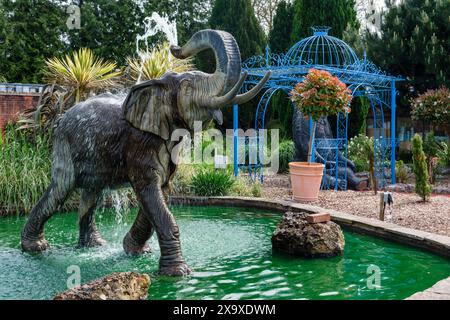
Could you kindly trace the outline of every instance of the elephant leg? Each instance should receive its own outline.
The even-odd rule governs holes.
[[[155,172],[146,172],[147,178],[145,184],[141,181],[134,181],[133,186],[140,201],[144,212],[146,213],[149,220],[154,227],[158,238],[159,245],[161,250],[160,264],[160,273],[164,275],[177,276],[188,275],[191,271],[185,262],[182,256],[179,235],[179,229],[172,214],[165,203],[158,174]]]
[[[52,182],[38,202],[31,211],[28,219],[23,229],[21,236],[21,246],[24,251],[35,252],[46,250],[49,246],[48,242],[44,239],[44,226],[46,222],[55,212],[58,208],[63,203],[74,187],[75,181],[73,164],[70,155],[69,144],[63,139],[55,142],[53,149]]]
[[[93,247],[100,246],[106,244],[106,240],[103,240],[96,226],[95,219],[95,211],[97,204],[102,192],[93,190],[83,189],[81,195],[79,209],[79,238],[78,247]]]
[[[64,201],[72,189],[72,183],[67,181],[61,181],[59,182],[53,181],[44,194],[32,210],[22,232],[21,239],[21,246],[24,251],[33,252],[38,252],[46,250],[49,246],[48,242],[44,239],[44,226],[47,221]]]
[[[127,254],[135,255],[139,255],[150,251],[150,248],[146,242],[150,239],[154,232],[154,228],[149,219],[149,214],[145,213],[141,206],[135,220],[130,230],[126,235],[123,241],[123,245],[124,249]]]

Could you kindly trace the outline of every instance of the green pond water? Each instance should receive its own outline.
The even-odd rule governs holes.
[[[191,276],[183,278],[162,277],[157,274],[159,251],[155,238],[151,240],[153,252],[140,257],[128,257],[122,250],[122,239],[132,224],[136,210],[120,216],[112,210],[102,210],[97,213],[97,223],[103,236],[109,242],[105,247],[90,249],[75,249],[78,235],[77,215],[73,213],[55,215],[46,225],[46,237],[52,246],[51,250],[41,254],[23,254],[19,248],[19,237],[25,217],[0,218],[0,299],[51,299],[56,293],[67,289],[68,267],[79,266],[83,283],[116,271],[133,271],[149,273],[152,279],[149,298],[154,299],[402,299],[420,290],[424,290],[443,278],[450,276],[450,261],[429,253],[375,238],[345,231],[346,248],[343,256],[325,259],[300,259],[272,253],[270,237],[282,215],[252,209],[213,207],[190,207],[178,206],[172,208],[180,227],[183,252],[185,258],[194,271]],[[367,281],[374,269],[371,265],[377,266],[381,272],[380,287],[372,287]]]

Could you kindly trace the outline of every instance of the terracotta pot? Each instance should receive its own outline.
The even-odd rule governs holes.
[[[319,192],[324,169],[324,164],[319,163],[297,162],[290,162],[289,164],[291,181],[291,186],[294,200],[300,202],[310,202],[318,200],[318,194]]]

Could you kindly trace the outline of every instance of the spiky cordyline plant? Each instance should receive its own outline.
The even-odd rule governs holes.
[[[127,61],[129,68],[129,76],[134,82],[161,78],[167,71],[172,71],[178,73],[180,73],[193,70],[193,58],[182,59],[178,59],[172,56],[169,50],[169,43],[165,41],[165,43],[158,45],[148,53],[141,52],[143,59],[137,58],[128,58]]]
[[[45,79],[50,82],[53,82],[66,88],[74,93],[76,103],[87,97],[90,92],[95,92],[101,89],[115,86],[117,78],[121,73],[121,71],[116,71],[117,66],[115,62],[106,61],[101,58],[95,56],[92,50],[86,48],[82,48],[67,55],[62,59],[56,58],[52,58],[46,61],[47,69],[45,72]]]

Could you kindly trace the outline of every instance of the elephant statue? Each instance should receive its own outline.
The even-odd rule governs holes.
[[[294,112],[292,124],[293,132],[293,138],[296,150],[294,161],[307,161],[309,140],[310,136],[309,129],[310,131],[309,119],[304,116],[298,108],[294,108]],[[353,162],[343,156],[338,150],[338,161],[341,163],[347,162],[347,167],[338,168],[339,172],[338,176],[343,177],[346,169],[347,184],[341,179],[337,179],[339,189],[343,189],[346,184],[348,189],[358,190],[362,190],[366,188],[369,181],[358,178],[355,174],[355,166]],[[318,139],[333,139],[333,134],[329,123],[327,117],[322,117],[318,122],[316,127],[315,138]],[[332,153],[327,155],[321,153],[317,150],[315,150],[315,157],[318,162],[324,163],[327,168],[330,166],[330,163],[336,163],[336,158]],[[323,180],[323,184],[335,186],[336,177],[324,173]],[[328,160],[327,156],[330,157]]]
[[[33,252],[43,251],[50,246],[44,237],[44,225],[75,188],[82,189],[79,210],[79,247],[99,246],[105,243],[96,227],[94,212],[104,188],[115,188],[130,184],[136,194],[139,204],[139,210],[134,223],[124,238],[123,246],[126,253],[136,255],[148,251],[147,241],[155,231],[161,251],[159,270],[161,274],[175,276],[190,274],[190,270],[182,256],[178,226],[166,203],[164,196],[177,167],[172,154],[177,152],[180,141],[171,141],[171,133],[178,129],[193,133],[195,121],[208,122],[212,120],[222,121],[221,107],[245,103],[258,94],[270,76],[270,72],[252,89],[242,94],[238,94],[246,77],[246,73],[241,74],[241,60],[239,48],[233,36],[226,32],[217,30],[203,30],[194,34],[184,46],[170,46],[172,56],[182,59],[192,56],[203,50],[212,49],[215,55],[216,67],[215,72],[211,74],[198,71],[192,71],[180,74],[169,72],[159,79],[146,81],[133,86],[124,100],[111,95],[101,95],[77,104],[70,109],[59,119],[54,132],[51,179],[50,185],[31,212],[21,235],[21,246],[24,251]]]

